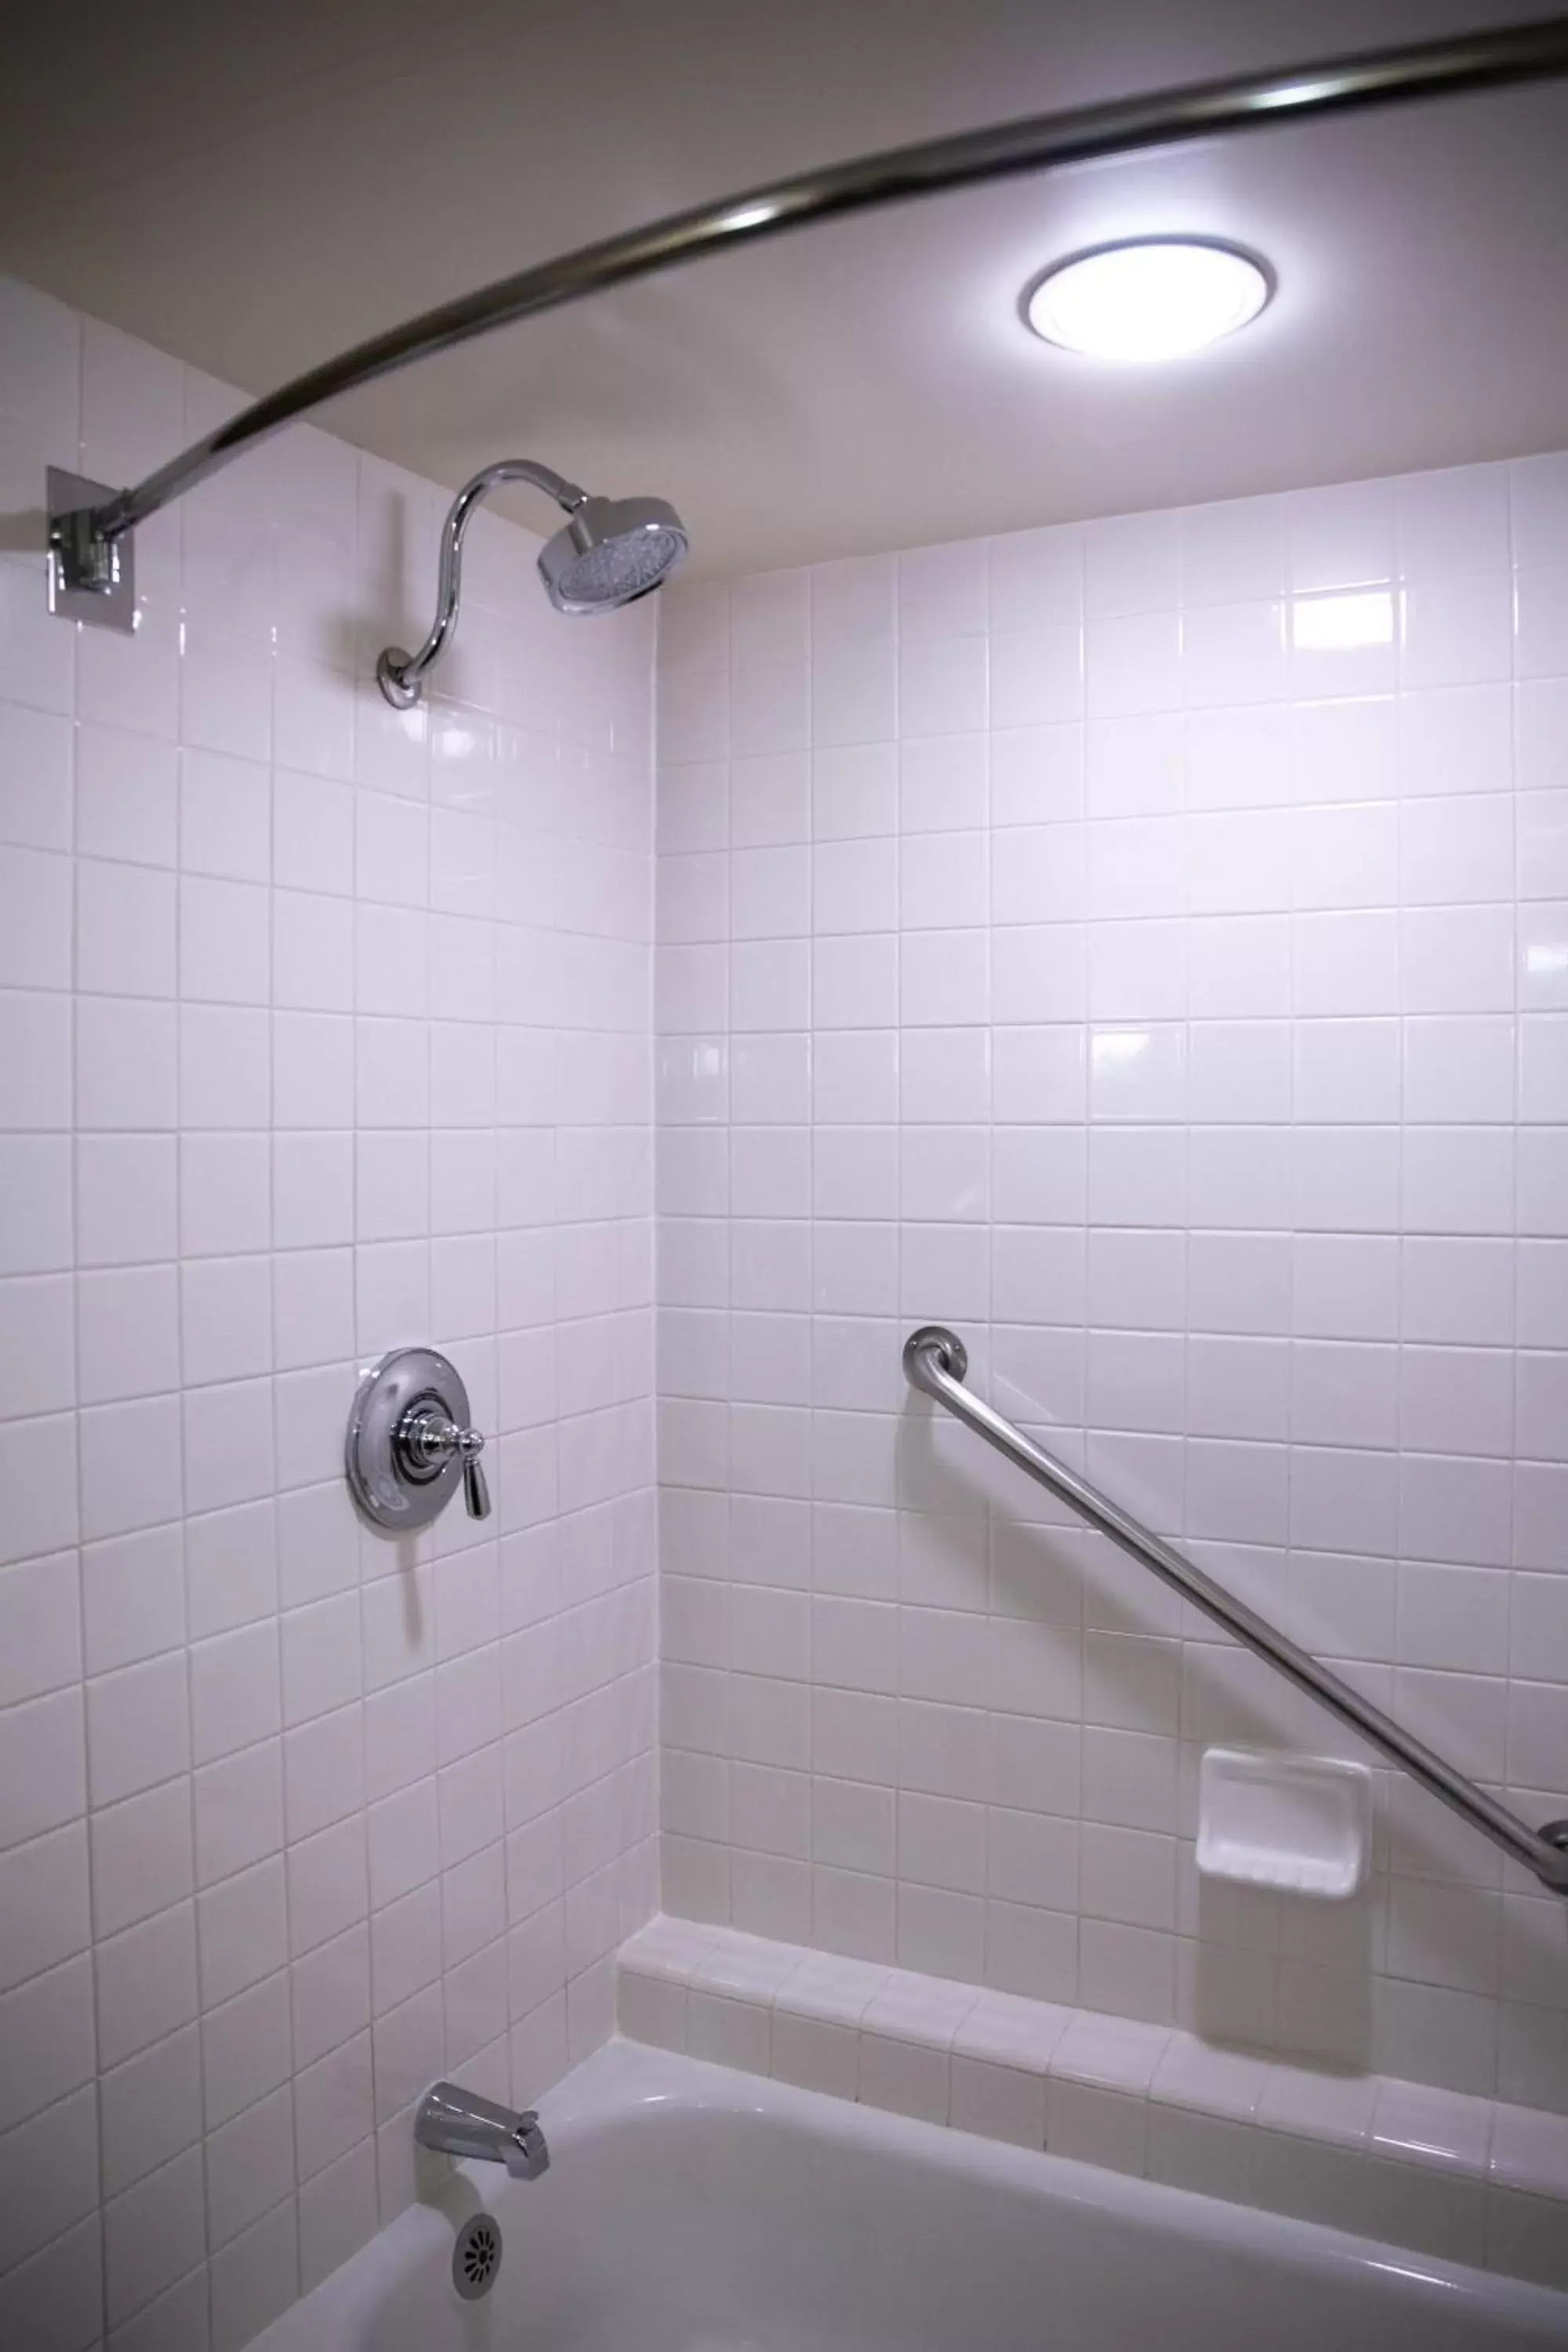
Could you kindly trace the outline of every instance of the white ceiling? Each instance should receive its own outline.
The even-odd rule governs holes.
[[[707,262],[491,337],[322,412],[334,431],[452,485],[500,454],[534,455],[605,491],[658,490],[686,512],[699,570],[743,570],[1051,520],[1568,445],[1568,82],[1151,155],[931,201]],[[1310,10],[1217,0],[75,0],[11,12],[0,86],[0,265],[256,393],[414,311],[554,252],[693,202],[878,145],[1206,76],[1514,19],[1528,0],[1318,0]],[[1233,236],[1270,257],[1280,289],[1265,319],[1233,342],[1173,368],[1113,373],[1047,349],[1018,323],[1018,290],[1052,257],[1108,237],[1173,228]]]

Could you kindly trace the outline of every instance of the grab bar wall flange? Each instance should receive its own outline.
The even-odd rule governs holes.
[[[1535,1831],[1286,1635],[1074,1472],[1047,1453],[963,1385],[969,1357],[957,1335],[942,1325],[927,1325],[913,1331],[903,1347],[903,1367],[909,1383],[938,1402],[998,1452],[1346,1725],[1558,1895],[1568,1898],[1568,1821],[1552,1821]]]

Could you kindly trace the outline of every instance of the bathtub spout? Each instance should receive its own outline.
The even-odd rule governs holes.
[[[511,2177],[531,2180],[539,2178],[550,2166],[546,2140],[535,2111],[515,2112],[447,2081],[427,2089],[416,2116],[415,2135],[417,2145],[458,2158],[503,2162]]]

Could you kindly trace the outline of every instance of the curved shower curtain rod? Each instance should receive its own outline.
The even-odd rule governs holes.
[[[256,402],[134,487],[119,490],[50,471],[50,607],[67,615],[129,630],[135,615],[127,538],[134,527],[286,425],[331,399],[495,329],[731,246],[895,203],[1023,173],[1309,118],[1568,75],[1568,16],[1500,30],[1417,44],[1020,120],[877,152],[671,215],[493,282],[354,346]]]

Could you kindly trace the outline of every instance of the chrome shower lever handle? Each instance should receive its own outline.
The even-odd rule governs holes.
[[[432,1405],[420,1405],[407,1414],[398,1432],[398,1444],[416,1475],[428,1475],[454,1457],[460,1461],[466,1507],[470,1517],[478,1520],[489,1517],[490,1507],[487,1484],[479,1459],[487,1441],[477,1428],[460,1426]]]
[[[479,1457],[485,1442],[479,1432],[470,1429],[460,1433],[459,1445],[462,1459],[465,1504],[469,1517],[480,1521],[489,1516],[490,1507],[487,1483]]]

